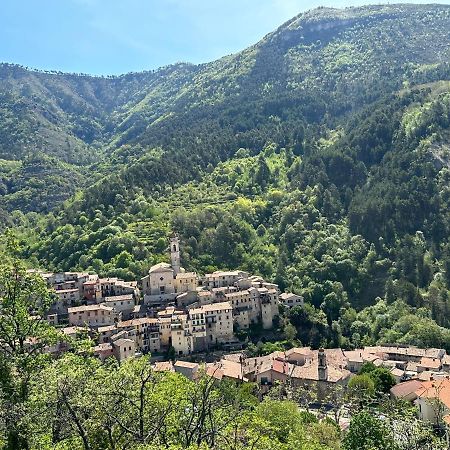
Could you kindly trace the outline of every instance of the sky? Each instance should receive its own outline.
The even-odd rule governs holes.
[[[330,0],[0,0],[0,15],[2,22],[0,29],[0,61],[20,64],[32,68],[101,75],[118,74],[134,71],[149,70],[180,61],[196,63],[207,62],[241,50],[254,43],[286,21],[301,12],[319,6],[345,7],[366,4],[374,1]],[[431,0],[419,2],[450,4],[450,0]]]

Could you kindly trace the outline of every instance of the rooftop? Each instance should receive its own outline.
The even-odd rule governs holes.
[[[75,313],[89,311],[101,310],[108,311],[112,312],[114,309],[105,305],[101,304],[95,304],[93,305],[86,305],[75,307],[68,308],[68,313]]]
[[[436,370],[440,369],[441,365],[441,363],[439,359],[433,358],[422,357],[419,364],[417,365],[430,369],[436,369]]]
[[[107,302],[123,301],[134,300],[133,298],[133,294],[123,294],[125,295],[121,295],[115,296],[105,297],[104,301]]]
[[[162,272],[172,271],[173,270],[170,264],[162,262],[163,263],[161,263],[151,266],[149,273]]]
[[[403,398],[411,394],[416,392],[417,390],[423,386],[423,384],[420,380],[413,379],[412,380],[406,381],[393,386],[390,390],[391,395],[397,398]]]
[[[135,345],[135,341],[131,339],[126,338],[122,338],[114,341],[114,345],[117,346]]]
[[[444,378],[437,380],[433,380],[422,382],[422,386],[415,391],[416,395],[420,398],[424,398],[433,399],[437,398],[448,408],[450,408],[450,378]]]
[[[175,362],[174,367],[181,367],[186,368],[195,369],[199,367],[199,364],[197,363],[190,362],[179,360]]]

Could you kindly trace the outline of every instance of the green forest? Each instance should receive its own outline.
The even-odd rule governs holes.
[[[346,386],[337,385],[330,391],[323,408],[309,409],[317,394],[313,387],[294,386],[288,382],[275,385],[263,399],[257,384],[216,377],[201,370],[196,379],[192,381],[179,373],[154,370],[148,357],[132,358],[119,363],[113,357],[102,363],[93,356],[92,341],[84,334],[71,339],[42,318],[52,301],[50,292],[40,274],[26,270],[16,241],[9,234],[6,250],[1,253],[0,272],[0,285],[5,292],[0,299],[2,318],[0,328],[0,447],[9,450],[25,449],[34,450],[95,450],[143,449],[194,450],[367,450],[440,450],[446,448],[444,436],[416,418],[415,409],[407,402],[390,400],[387,393],[396,382],[388,368],[378,368],[367,362]],[[69,350],[57,359],[43,350],[63,341]],[[338,423],[346,407],[353,412],[347,431],[343,433]]]
[[[181,235],[183,264],[201,274],[218,269],[242,269],[261,275],[304,297],[307,306],[288,312],[279,330],[289,322],[297,328],[297,337],[303,344],[350,347],[387,341],[450,348],[450,280],[449,201],[450,72],[448,38],[450,7],[440,6],[391,5],[336,10],[323,7],[297,16],[255,45],[239,53],[202,65],[176,64],[156,71],[105,77],[34,71],[8,64],[0,65],[1,118],[0,125],[0,218],[3,229],[13,228],[23,241],[23,257],[30,266],[53,270],[86,270],[130,280],[141,278],[151,265],[166,259],[167,236],[174,230]]]
[[[138,281],[152,265],[166,260],[167,238],[173,230],[180,235],[183,266],[202,274],[219,269],[241,269],[261,276],[305,298],[305,305],[282,312],[273,336],[250,336],[260,354],[269,340],[300,345],[351,348],[388,342],[450,349],[450,7],[442,5],[382,5],[343,9],[319,8],[295,17],[251,47],[208,64],[176,64],[153,71],[106,77],[38,71],[11,64],[0,64],[0,230],[12,229],[21,242],[20,258],[27,267],[56,271],[79,270]],[[191,385],[172,375],[152,374],[142,361],[105,369],[87,356],[70,355],[57,362],[33,362],[31,368],[21,353],[17,365],[7,370],[13,384],[33,370],[37,377],[26,388],[10,387],[20,415],[25,407],[38,416],[33,433],[43,445],[30,441],[25,448],[154,448],[355,449],[396,448],[391,441],[384,446],[352,446],[344,439],[342,447],[334,425],[291,412],[291,403],[273,399],[256,404],[253,391],[233,386],[210,386],[207,381]],[[133,396],[146,378],[146,410],[135,409],[136,403],[125,404],[114,388],[119,378]],[[365,414],[364,407],[354,427],[371,427],[388,440],[384,424]],[[206,417],[193,416],[192,399],[201,401],[210,422],[198,425]],[[118,408],[102,403],[105,395],[111,395]],[[76,404],[70,403],[80,391],[88,393]],[[129,428],[136,418],[143,419],[139,429]],[[68,388],[58,399],[55,386]],[[151,428],[160,423],[163,436]],[[17,422],[25,430],[32,424]],[[288,422],[291,433],[282,431]]]

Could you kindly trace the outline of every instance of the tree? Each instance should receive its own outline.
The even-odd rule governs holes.
[[[22,427],[23,406],[29,395],[29,384],[33,376],[41,370],[49,360],[50,356],[44,352],[46,347],[57,342],[59,333],[45,321],[45,316],[52,302],[51,297],[44,280],[39,274],[27,271],[24,265],[18,257],[20,249],[17,241],[10,232],[5,237],[6,252],[1,259],[0,268],[0,365],[1,369],[0,386],[7,414],[4,418],[7,438],[6,448],[27,448],[27,433]]]
[[[49,440],[55,445],[65,442],[79,442],[81,447],[85,450],[95,449],[95,442],[99,437],[97,431],[104,428],[100,426],[103,413],[99,408],[102,388],[110,386],[106,371],[101,371],[99,361],[92,358],[86,358],[68,353],[51,365],[45,368],[31,383],[32,393],[28,407],[28,427],[32,441],[36,444]]]
[[[369,372],[369,376],[371,377],[374,382],[376,392],[384,394],[389,392],[389,390],[396,384],[396,380],[388,368],[381,367]]]
[[[285,401],[266,399],[257,408],[256,412],[258,416],[268,422],[268,423],[276,432],[277,439],[281,442],[287,442],[291,433],[295,433],[295,431],[302,427],[302,419],[297,404],[291,401]]]
[[[387,426],[379,419],[373,416],[367,412],[363,411],[355,415],[351,420],[349,429],[343,440],[343,450],[397,450],[398,448]]]
[[[357,375],[351,378],[348,384],[348,389],[350,397],[356,404],[360,409],[369,401],[374,397],[375,391],[375,386],[374,382],[371,377],[367,374],[363,374],[361,375]]]
[[[296,337],[297,333],[297,331],[294,325],[289,321],[288,320],[283,329],[283,333],[285,338],[288,342],[293,342]]]

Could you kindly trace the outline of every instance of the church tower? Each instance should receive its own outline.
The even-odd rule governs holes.
[[[326,356],[325,352],[323,348],[320,348],[318,352],[318,377],[319,381],[327,381],[328,379],[328,373]]]
[[[175,276],[179,273],[180,273],[181,267],[180,254],[179,239],[175,232],[174,232],[170,238],[170,249],[171,261],[171,265],[174,271]]]

